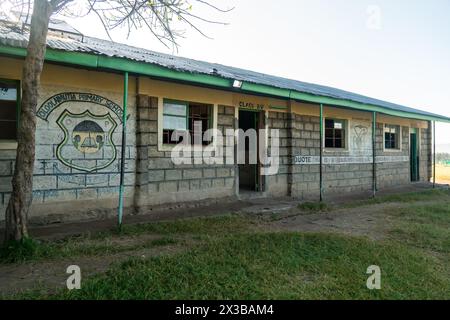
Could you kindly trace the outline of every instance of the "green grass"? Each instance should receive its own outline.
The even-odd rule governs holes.
[[[331,207],[327,204],[324,202],[305,202],[298,205],[298,209],[311,213],[328,211],[331,210]]]
[[[148,260],[132,259],[114,267],[105,274],[83,281],[81,290],[71,291],[64,290],[55,295],[32,295],[27,298],[78,299],[429,299],[450,298],[450,285],[449,280],[442,271],[442,266],[433,258],[402,246],[385,243],[378,243],[365,239],[326,234],[274,234],[235,235],[216,239],[186,253],[176,255],[152,258]],[[366,288],[366,268],[374,263],[382,268],[382,290],[371,291]]]
[[[384,225],[387,236],[384,240],[371,240],[367,238],[331,233],[299,233],[273,232],[263,228],[252,228],[253,225],[265,226],[260,219],[235,215],[219,217],[187,219],[183,220],[126,226],[120,235],[111,232],[93,236],[67,239],[57,243],[42,243],[33,248],[31,256],[26,250],[17,255],[27,260],[86,255],[107,254],[136,247],[161,246],[175,244],[186,237],[199,241],[182,252],[146,258],[135,258],[113,265],[108,272],[82,280],[82,290],[68,291],[64,289],[51,294],[44,290],[25,292],[13,298],[42,299],[450,299],[450,193],[446,190],[434,190],[417,193],[389,196],[360,203],[355,206],[392,202],[400,203],[395,209],[381,206],[377,209],[386,214],[390,221]],[[366,270],[370,265],[379,265],[382,271],[381,290],[368,290],[366,286],[367,275]],[[149,234],[159,237],[128,245],[124,244],[117,246],[113,240],[138,238]],[[300,210],[312,213],[333,209],[312,204],[305,204]]]
[[[152,233],[165,235],[182,234],[213,235],[220,233],[227,233],[232,232],[234,233],[246,231],[252,222],[250,219],[239,215],[225,215],[225,216],[201,218],[179,219],[181,220],[152,223],[124,226],[122,233],[122,235],[136,235]]]
[[[210,218],[204,218],[182,219],[176,221],[164,222],[157,222],[145,224],[129,225],[125,226],[119,234],[114,230],[102,232],[94,235],[89,234],[71,237],[56,241],[37,241],[28,239],[22,243],[12,242],[0,248],[0,264],[17,263],[23,263],[31,261],[39,261],[43,260],[82,256],[108,255],[123,252],[158,246],[162,246],[175,244],[179,241],[171,236],[174,235],[185,235],[190,234],[194,235],[194,240],[207,239],[209,236],[218,234],[242,232],[247,230],[252,221],[242,216],[234,215],[227,215],[225,216]],[[116,240],[130,239],[151,234],[161,237],[148,241],[135,241],[135,243],[131,243],[118,244]]]
[[[160,238],[153,240],[150,241],[150,246],[163,246],[177,244],[179,241],[171,237],[162,237],[164,238]]]
[[[52,260],[66,258],[73,258],[83,256],[95,256],[108,255],[148,248],[153,247],[177,244],[179,241],[171,237],[163,237],[154,239],[147,241],[140,241],[136,243],[129,243],[119,244],[114,242],[109,239],[99,240],[86,237],[82,239],[75,237],[57,241],[51,241],[39,242],[29,239],[30,244],[25,244],[11,242],[9,245],[5,246],[0,249],[0,264],[35,262],[43,260]]]
[[[425,205],[413,205],[398,209],[394,214],[395,220],[395,225],[391,232],[394,237],[405,244],[419,248],[448,255],[450,255],[450,200],[443,203]]]
[[[26,238],[20,241],[10,241],[4,244],[0,248],[0,261],[4,263],[11,263],[29,260],[36,256],[39,249],[40,244],[36,241],[30,238]]]

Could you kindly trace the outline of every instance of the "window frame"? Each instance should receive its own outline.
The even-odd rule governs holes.
[[[21,96],[22,92],[21,87],[21,80],[13,79],[0,78],[0,81],[3,82],[12,84],[16,85],[17,89],[16,104],[16,135],[18,134],[17,133],[20,121],[20,116]],[[0,150],[13,150],[17,149],[17,138],[15,139],[0,139]]]
[[[218,104],[209,102],[194,101],[194,99],[188,100],[183,100],[171,98],[162,97],[158,97],[158,151],[171,151],[177,144],[168,144],[164,143],[164,103],[170,103],[186,105],[186,126],[189,131],[189,115],[190,113],[189,108],[189,104],[195,104],[206,105],[210,107],[211,111],[209,117],[210,129],[217,129]],[[213,142],[208,145],[196,145],[195,147],[199,147],[204,148],[213,146],[216,147],[216,140],[213,136]],[[193,147],[194,147],[193,143],[191,145]]]
[[[324,116],[323,121],[323,140],[322,142],[324,151],[329,152],[347,152],[349,149],[349,119],[340,118],[338,117],[328,116]],[[344,144],[344,147],[326,147],[326,121],[328,120],[339,121],[343,123],[343,127],[344,137],[342,140]]]
[[[382,134],[383,138],[383,151],[388,152],[401,152],[402,150],[402,126],[397,124],[384,123],[383,126],[383,130]],[[396,127],[398,130],[398,136],[396,139],[396,143],[398,143],[398,145],[394,148],[386,148],[386,128],[389,127]]]
[[[162,125],[161,123],[162,129],[162,135],[163,133],[162,139],[163,145],[167,146],[176,145],[176,143],[164,143],[164,129],[165,131],[164,124],[164,116],[167,116],[179,118],[184,118],[185,120],[186,130],[189,130],[189,104],[187,101],[183,101],[170,99],[163,99],[162,114]],[[185,116],[180,116],[169,114],[164,113],[164,106],[167,102],[168,103],[179,105],[184,105],[186,108],[186,112]],[[167,129],[170,130],[172,129]]]

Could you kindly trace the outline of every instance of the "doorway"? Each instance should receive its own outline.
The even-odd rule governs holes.
[[[260,174],[260,164],[258,155],[259,149],[259,129],[261,125],[261,112],[259,112],[248,110],[239,110],[239,129],[241,129],[245,132],[250,129],[254,129],[256,132],[256,139],[250,139],[247,135],[244,142],[245,148],[245,164],[239,164],[239,193],[246,192],[258,192],[262,191],[262,180]],[[256,159],[257,159],[256,163],[250,163],[250,160],[254,154],[250,154],[250,150],[255,150],[250,148],[251,143],[256,143]]]
[[[419,181],[419,150],[418,137],[417,130],[414,129],[410,134],[410,162],[411,182],[415,182]]]

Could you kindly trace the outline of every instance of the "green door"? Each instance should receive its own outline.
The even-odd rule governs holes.
[[[418,148],[417,133],[411,133],[410,136],[410,164],[411,180],[412,182],[419,181],[419,169],[418,162],[419,164]]]

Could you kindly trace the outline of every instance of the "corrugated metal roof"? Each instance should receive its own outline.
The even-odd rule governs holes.
[[[113,42],[90,37],[84,36],[82,40],[75,38],[56,36],[49,34],[47,41],[49,48],[73,52],[81,52],[128,59],[141,62],[152,64],[179,71],[185,72],[220,76],[224,78],[237,80],[305,93],[320,96],[352,101],[359,103],[373,105],[393,110],[441,118],[447,118],[442,116],[424,111],[376,99],[350,92],[330,87],[279,77],[223,65],[175,56]],[[4,23],[0,23],[0,44],[8,46],[26,48],[28,38],[28,34],[22,34],[20,29],[9,24]]]

